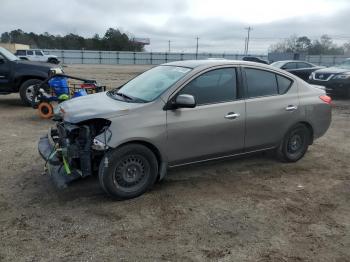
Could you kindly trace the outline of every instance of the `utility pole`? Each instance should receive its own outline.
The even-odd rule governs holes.
[[[199,37],[196,37],[196,61],[198,57],[199,40]]]
[[[170,54],[171,50],[171,40],[169,40],[168,43],[168,51]]]
[[[245,28],[245,30],[247,30],[246,46],[245,49],[245,55],[247,55],[249,51],[249,46],[250,36],[250,32],[253,28],[249,26],[250,27]]]

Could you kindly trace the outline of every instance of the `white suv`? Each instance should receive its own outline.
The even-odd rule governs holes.
[[[41,62],[46,62],[54,64],[59,64],[60,61],[58,60],[57,56],[51,55],[47,55],[41,50],[17,50],[15,54],[18,57],[22,60],[36,61]]]

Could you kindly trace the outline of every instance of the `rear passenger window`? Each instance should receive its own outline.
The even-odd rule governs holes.
[[[277,95],[278,93],[278,88],[277,84],[276,75],[273,73],[266,71],[246,68],[245,70],[247,82],[248,92],[248,97],[255,97],[266,96]]]
[[[233,68],[224,68],[210,71],[203,74],[193,80],[180,91],[179,94],[189,94],[194,96],[198,105],[216,103],[235,100],[237,96],[237,85],[236,70]]]
[[[27,55],[33,55],[33,51],[27,51]]]
[[[278,75],[276,75],[278,84],[279,94],[285,94],[288,90],[290,87],[292,83],[293,82],[289,79],[285,77]]]
[[[301,62],[297,64],[298,68],[311,68],[312,66],[310,64]]]
[[[16,55],[26,55],[26,51],[22,50],[17,50]]]
[[[297,67],[297,63],[293,62],[288,62],[290,63],[286,63],[282,68],[283,69],[296,69]]]

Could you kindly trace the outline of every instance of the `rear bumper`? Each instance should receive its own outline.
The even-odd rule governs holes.
[[[48,136],[41,137],[38,144],[38,151],[41,156],[46,162],[46,172],[51,178],[53,182],[57,188],[62,189],[66,188],[69,183],[80,178],[81,177],[78,171],[74,169],[71,170],[71,174],[67,174],[64,168],[63,162],[56,156],[55,151],[55,146],[51,138],[47,135]]]

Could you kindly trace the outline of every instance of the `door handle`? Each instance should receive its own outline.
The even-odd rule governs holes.
[[[225,116],[225,119],[229,119],[232,120],[237,118],[241,115],[238,113],[231,112],[229,113]]]
[[[286,107],[285,110],[288,111],[294,111],[298,109],[298,107],[294,105],[290,105]]]

